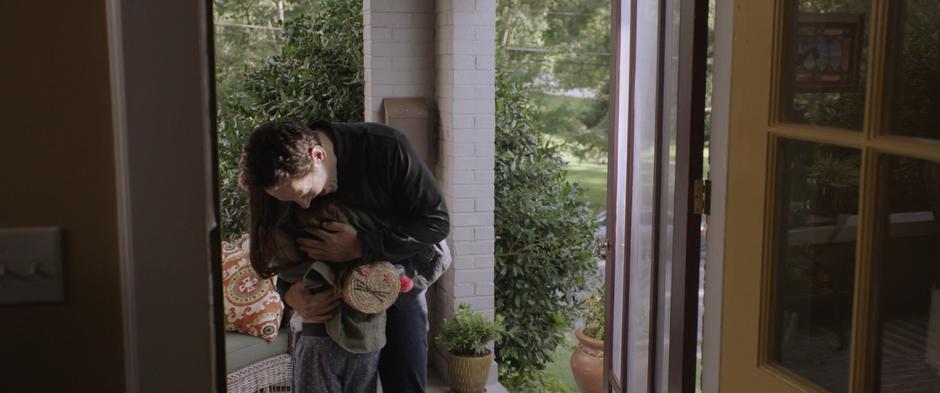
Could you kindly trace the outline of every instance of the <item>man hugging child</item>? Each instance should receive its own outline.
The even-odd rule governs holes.
[[[301,279],[305,289],[315,293],[323,291],[341,291],[344,299],[335,317],[324,323],[307,323],[295,312],[291,319],[291,330],[294,337],[294,388],[301,392],[376,392],[377,368],[380,350],[385,346],[386,309],[394,303],[400,292],[410,291],[411,282],[402,269],[385,262],[355,260],[343,263],[330,263],[312,260],[297,247],[297,239],[315,237],[308,230],[322,227],[325,222],[338,222],[351,224],[358,231],[376,230],[376,220],[364,211],[345,206],[329,196],[313,199],[308,209],[303,209],[291,203],[280,215],[276,228],[273,267],[279,279],[294,283]]]

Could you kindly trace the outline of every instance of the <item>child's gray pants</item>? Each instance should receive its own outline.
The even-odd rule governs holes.
[[[358,354],[349,352],[336,344],[327,336],[322,324],[312,324],[304,323],[300,331],[294,330],[293,366],[292,393],[375,393],[377,389],[377,369],[380,351]]]

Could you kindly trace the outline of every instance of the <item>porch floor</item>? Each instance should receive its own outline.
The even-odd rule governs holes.
[[[434,373],[430,373],[428,380],[427,393],[447,393],[451,392],[449,386],[444,383],[443,379],[439,377]],[[497,384],[491,384],[486,386],[486,393],[509,393],[501,384],[495,383]],[[383,393],[380,385],[377,393]]]

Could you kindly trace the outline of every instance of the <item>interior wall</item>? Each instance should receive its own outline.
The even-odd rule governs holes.
[[[43,226],[57,226],[63,229],[65,300],[63,304],[0,306],[0,337],[4,337],[0,368],[0,383],[5,391],[55,392],[78,391],[112,392],[124,390],[121,305],[116,221],[115,172],[111,118],[107,26],[104,1],[39,2],[28,0],[5,0],[0,3],[0,47],[4,53],[0,66],[0,117],[3,131],[0,146],[0,228]]]

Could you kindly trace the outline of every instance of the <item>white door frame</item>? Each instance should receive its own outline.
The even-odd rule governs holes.
[[[213,195],[212,114],[214,110],[210,102],[211,84],[208,1],[141,1],[107,0],[107,9],[112,105],[116,168],[116,185],[122,294],[125,379],[127,392],[199,392],[220,391],[220,365],[216,364],[216,333],[211,275],[212,246],[209,233],[216,227]]]
[[[709,147],[709,175],[712,185],[711,213],[707,218],[706,252],[704,302],[702,391],[706,393],[718,393],[720,380],[722,299],[725,214],[726,205],[728,133],[730,116],[731,66],[733,40],[734,0],[716,0],[713,72],[712,111]]]

